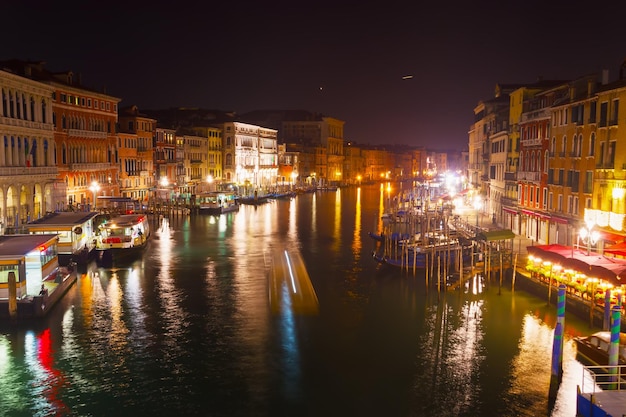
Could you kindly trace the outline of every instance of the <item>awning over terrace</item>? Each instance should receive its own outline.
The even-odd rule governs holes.
[[[626,283],[626,260],[623,259],[611,258],[592,252],[588,255],[583,251],[575,248],[559,245],[527,246],[528,253],[533,256],[560,265],[565,268],[571,269],[591,277],[595,277],[606,281],[616,286],[620,286]]]

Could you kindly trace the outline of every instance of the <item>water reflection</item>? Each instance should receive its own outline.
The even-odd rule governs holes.
[[[239,212],[220,216],[181,216],[155,220],[154,237],[144,257],[131,264],[108,269],[91,266],[46,323],[21,329],[0,329],[0,408],[16,415],[46,415],[67,408],[75,415],[364,415],[438,416],[443,415],[508,415],[531,416],[548,414],[548,389],[555,308],[520,291],[497,294],[497,286],[475,276],[466,280],[466,290],[440,294],[425,289],[423,277],[376,266],[367,254],[368,227],[381,227],[386,189],[375,186],[343,189],[337,193],[308,193],[290,201],[278,201],[256,207],[242,206]],[[274,314],[268,301],[268,275],[272,258],[281,249],[299,253],[319,300],[319,315],[298,315],[288,285],[279,287],[287,307]],[[589,329],[568,316],[566,323],[564,375],[552,416],[572,416],[579,368],[571,336]]]
[[[362,227],[361,226],[361,209],[362,211],[361,202],[361,187],[358,187],[356,197],[355,210],[355,214],[354,231],[352,239],[352,249],[354,257],[356,262],[359,260],[362,247],[361,240]]]

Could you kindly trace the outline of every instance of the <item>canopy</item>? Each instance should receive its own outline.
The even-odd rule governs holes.
[[[572,269],[586,275],[602,279],[609,282],[614,285],[619,286],[626,283],[626,260],[611,258],[592,252],[588,255],[583,251],[570,247],[559,245],[543,245],[541,246],[531,246],[527,247],[528,253],[544,260],[559,264],[566,268]]]
[[[512,239],[516,236],[511,230],[507,229],[500,230],[494,230],[482,232],[477,236],[479,240],[492,241],[496,241],[503,240]]]
[[[610,254],[615,255],[626,256],[626,242],[621,242],[604,249],[604,252]]]

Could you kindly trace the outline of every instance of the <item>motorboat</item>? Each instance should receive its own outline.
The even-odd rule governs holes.
[[[611,341],[611,332],[607,331],[600,331],[588,336],[583,336],[575,337],[574,340],[576,344],[578,354],[595,365],[603,366],[609,364],[609,352]],[[620,333],[619,350],[618,365],[626,365],[626,333]]]
[[[147,215],[143,214],[126,214],[110,218],[100,225],[96,241],[96,249],[99,253],[99,260],[111,260],[140,252],[147,246],[150,235],[150,228]]]
[[[195,198],[199,206],[199,212],[201,213],[213,215],[219,215],[231,212],[235,212],[239,210],[239,206],[236,193],[228,192],[215,191],[213,192],[207,192],[200,194]]]

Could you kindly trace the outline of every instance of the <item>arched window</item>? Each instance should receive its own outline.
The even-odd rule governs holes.
[[[35,101],[33,97],[31,97],[30,100],[30,119],[31,121],[35,121]]]
[[[562,139],[562,144],[561,155],[564,156],[566,155],[567,151],[567,138],[565,135]]]
[[[45,100],[42,100],[41,106],[42,112],[42,123],[48,123],[47,118],[46,108],[47,108]]]
[[[537,151],[536,158],[536,172],[540,172],[542,171],[541,164],[541,151]]]
[[[592,132],[590,136],[589,152],[589,156],[594,156],[595,154],[595,145],[596,139],[595,132]]]
[[[44,152],[43,154],[44,158],[43,165],[46,166],[50,166],[49,156],[48,152],[49,152],[48,144],[48,140],[46,138],[43,143]]]
[[[549,159],[549,153],[546,149],[544,156],[544,162],[543,171],[544,173],[548,173]]]

